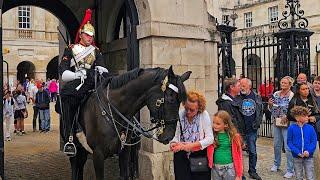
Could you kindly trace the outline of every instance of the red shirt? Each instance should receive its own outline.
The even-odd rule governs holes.
[[[262,98],[270,98],[273,93],[274,88],[273,84],[267,84],[269,85],[262,84],[260,85],[258,90]]]

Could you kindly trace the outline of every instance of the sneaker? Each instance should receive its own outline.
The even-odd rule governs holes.
[[[17,130],[14,130],[15,135],[17,132]]]
[[[21,134],[24,135],[27,133],[25,131],[21,131]]]
[[[270,170],[273,172],[276,172],[280,169],[275,165],[274,164]]]
[[[6,141],[11,141],[11,139],[12,138],[8,137],[7,136]]]
[[[294,177],[294,173],[290,172],[288,172],[282,177],[289,179]]]
[[[250,177],[250,178],[258,180],[262,180],[262,178],[256,173],[249,173]]]

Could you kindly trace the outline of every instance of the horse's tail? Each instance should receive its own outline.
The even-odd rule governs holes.
[[[93,151],[88,144],[87,141],[86,137],[83,131],[76,133],[76,138],[77,136],[78,140],[83,147],[91,154],[93,154]]]

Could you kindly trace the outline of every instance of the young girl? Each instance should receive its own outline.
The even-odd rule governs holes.
[[[213,118],[213,129],[215,142],[212,145],[208,147],[208,157],[209,165],[212,169],[211,175],[213,180],[241,180],[243,175],[242,152],[242,147],[241,136],[238,134],[236,129],[231,120],[231,116],[225,111],[218,111]]]

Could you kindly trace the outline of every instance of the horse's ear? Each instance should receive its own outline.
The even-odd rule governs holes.
[[[190,76],[192,72],[193,71],[189,71],[185,72],[182,76],[181,74],[181,81],[183,82],[187,80],[187,78],[188,80]]]
[[[175,77],[175,75],[172,68],[172,65],[171,65],[168,70],[168,76],[171,77]]]

